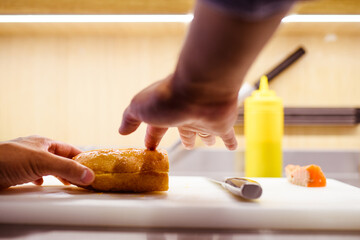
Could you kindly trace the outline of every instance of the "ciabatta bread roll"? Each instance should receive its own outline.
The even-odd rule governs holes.
[[[90,186],[86,187],[99,191],[111,191],[134,192],[164,191],[168,190],[168,177],[169,165],[167,153],[163,150],[158,150],[152,151],[144,149],[138,149],[131,148],[127,149],[104,149],[85,152],[79,154],[72,159],[92,169],[95,173],[95,180]]]

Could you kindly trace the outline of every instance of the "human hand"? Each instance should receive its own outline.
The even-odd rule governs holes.
[[[194,96],[181,93],[172,88],[171,83],[174,79],[173,75],[150,86],[139,93],[133,98],[131,103],[125,111],[123,117],[122,123],[119,130],[120,134],[126,135],[135,131],[143,121],[148,124],[145,140],[146,147],[150,149],[155,149],[169,127],[177,127],[183,144],[188,150],[194,147],[196,135],[199,135],[203,142],[207,145],[213,145],[215,142],[215,136],[221,137],[226,147],[230,150],[235,150],[237,146],[233,125],[237,116],[237,102],[236,98],[226,101],[216,99],[197,98],[195,91]]]
[[[148,87],[134,97],[129,107],[125,110],[122,123],[119,132],[124,135],[134,132],[143,121],[148,124],[145,140],[146,147],[154,150],[169,127],[178,127],[181,139],[186,148],[193,148],[197,133],[208,146],[215,142],[215,136],[220,136],[228,149],[235,150],[237,145],[233,128],[237,114],[237,97],[242,81],[251,65],[263,47],[275,31],[291,4],[261,19],[250,21],[237,14],[233,14],[233,10],[226,11],[219,9],[208,1],[197,1],[194,13],[194,18],[191,24],[176,67],[173,75]]]
[[[69,158],[71,158],[81,152],[80,150],[68,144],[37,136],[29,136],[4,142],[0,142],[0,189],[8,188],[8,187],[24,183],[31,182],[37,185],[41,185],[43,181],[42,177],[46,175],[52,175],[57,176],[65,185],[69,182],[79,185],[89,185],[95,178],[93,171]]]

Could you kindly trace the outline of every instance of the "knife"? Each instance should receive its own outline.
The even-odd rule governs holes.
[[[301,57],[305,54],[305,52],[304,48],[300,47],[299,48],[287,57],[272,70],[264,75],[268,76],[267,77],[269,82],[295,62]],[[242,104],[247,97],[251,95],[254,90],[258,89],[260,84],[260,80],[259,80],[253,85],[252,85],[246,82],[244,82],[240,89],[238,97],[238,105],[242,105]]]
[[[261,185],[257,182],[253,180],[246,178],[241,178],[233,177],[231,178],[227,178],[223,181],[219,181],[209,178],[209,180],[218,184],[219,184],[233,194],[241,197],[248,200],[254,200],[259,198],[262,194],[262,189]]]

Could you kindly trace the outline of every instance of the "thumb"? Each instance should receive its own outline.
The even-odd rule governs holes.
[[[123,135],[127,135],[133,132],[138,128],[141,123],[141,121],[140,121],[131,114],[129,106],[125,111],[123,115],[123,117],[121,125],[119,129],[119,133]]]
[[[66,158],[55,155],[47,152],[45,158],[42,162],[42,172],[46,175],[53,175],[64,179],[74,184],[79,185],[87,185],[91,184],[94,180],[95,176],[94,172],[90,169],[71,159]]]

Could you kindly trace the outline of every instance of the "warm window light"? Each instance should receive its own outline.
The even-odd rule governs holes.
[[[193,14],[172,14],[170,15],[161,14],[157,15],[0,15],[0,23],[96,23],[137,22],[180,22],[187,23],[191,22],[193,18]],[[283,18],[282,21],[286,23],[289,22],[360,22],[360,15],[290,15]]]

